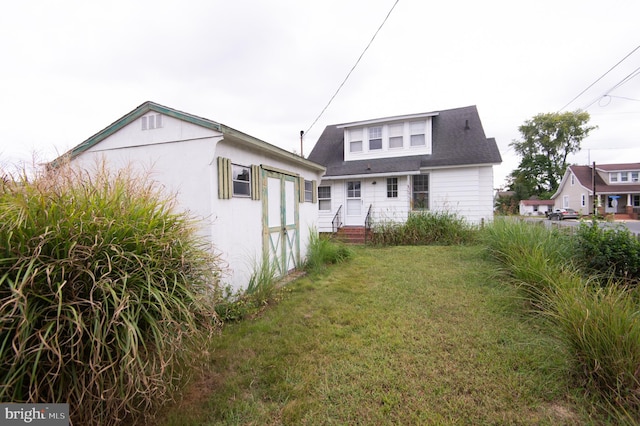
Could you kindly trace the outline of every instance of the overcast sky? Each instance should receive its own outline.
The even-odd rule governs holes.
[[[219,122],[283,148],[299,152],[299,131],[309,129],[349,71],[397,0],[210,0],[152,1],[31,0],[6,2],[0,14],[0,164],[7,166],[35,157],[46,162],[70,149],[148,100]],[[494,187],[499,187],[520,161],[508,144],[520,137],[518,127],[536,114],[558,111],[639,45],[640,2],[609,0],[454,1],[399,0],[391,15],[338,95],[305,137],[304,152],[307,156],[326,125],[374,118],[477,105],[486,135],[497,139],[504,163],[495,169]],[[578,164],[640,162],[640,78],[635,78],[607,93],[640,67],[640,48],[565,109],[587,108],[597,129],[583,142],[583,151],[569,160]]]

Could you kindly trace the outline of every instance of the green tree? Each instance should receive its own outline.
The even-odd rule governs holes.
[[[519,199],[526,199],[534,195],[544,199],[550,197],[557,189],[564,173],[568,165],[567,160],[568,155],[579,151],[581,142],[593,130],[598,126],[588,126],[590,115],[584,111],[557,113],[544,113],[536,115],[518,128],[523,140],[514,140],[510,145],[521,158],[520,164],[509,176],[509,186],[511,190],[515,191]]]

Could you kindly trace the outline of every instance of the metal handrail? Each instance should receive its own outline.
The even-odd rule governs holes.
[[[332,229],[333,233],[336,233],[340,227],[342,227],[341,213],[342,205],[340,205],[332,221]]]
[[[371,214],[372,208],[372,204],[370,204],[365,220],[365,232],[364,236],[365,242],[366,243],[367,234],[370,229],[371,229],[372,221]]]

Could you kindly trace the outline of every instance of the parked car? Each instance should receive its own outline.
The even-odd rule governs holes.
[[[579,216],[578,212],[572,209],[566,208],[568,209],[556,209],[552,212],[548,214],[548,219],[551,220],[577,219]]]

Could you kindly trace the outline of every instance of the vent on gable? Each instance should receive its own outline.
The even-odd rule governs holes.
[[[141,117],[141,130],[149,130],[163,127],[162,126],[162,114],[152,114],[145,116]]]

